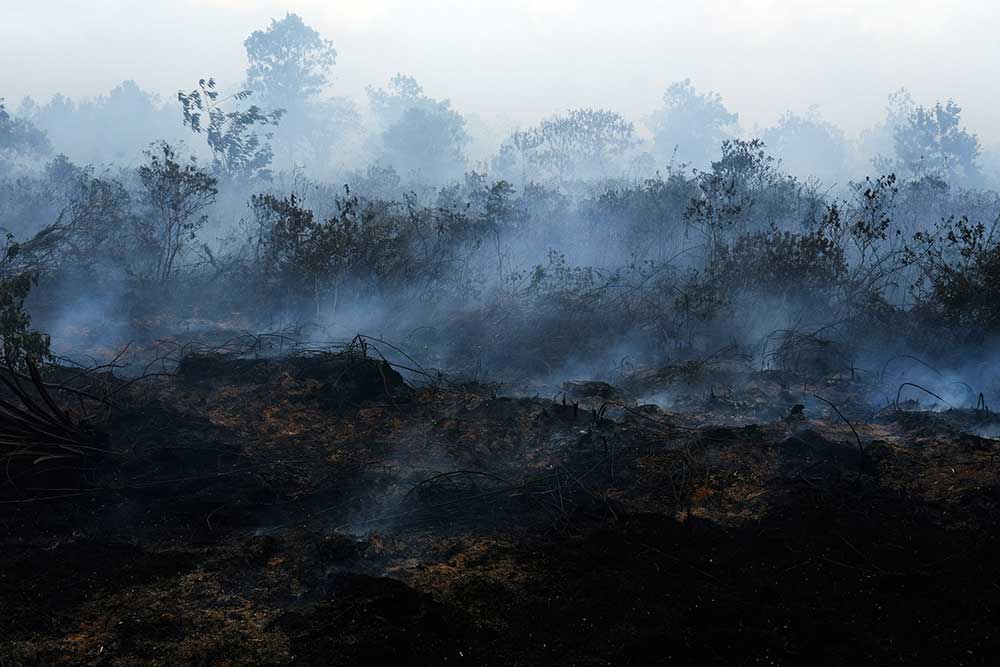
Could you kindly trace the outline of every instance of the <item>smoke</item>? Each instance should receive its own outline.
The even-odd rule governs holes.
[[[397,363],[547,392],[574,378],[637,386],[642,372],[723,357],[746,372],[771,371],[872,380],[871,401],[893,403],[892,383],[920,407],[971,407],[999,396],[993,372],[999,318],[982,292],[992,285],[1000,196],[989,187],[989,161],[957,102],[919,100],[904,90],[893,94],[881,121],[862,136],[850,136],[812,107],[750,131],[732,99],[683,79],[667,87],[644,116],[616,111],[613,95],[602,106],[554,108],[535,122],[503,125],[465,111],[464,100],[443,98],[406,72],[369,82],[362,97],[331,94],[337,70],[351,61],[348,52],[294,13],[254,30],[244,77],[186,82],[181,102],[142,87],[143,71],[96,98],[24,99],[0,126],[0,210],[17,246],[4,264],[5,275],[27,273],[39,280],[29,301],[34,326],[50,334],[55,351],[76,358],[108,358],[132,340],[139,347],[268,331],[294,331],[302,344],[349,340],[358,333],[393,343],[384,349]],[[681,390],[638,388],[632,398],[670,408]],[[49,142],[22,140],[41,129]],[[263,66],[283,57],[281,69]]]

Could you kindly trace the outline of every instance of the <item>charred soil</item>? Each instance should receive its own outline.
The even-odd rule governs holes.
[[[101,449],[55,485],[8,475],[0,508],[0,665],[278,665],[467,664],[471,665],[766,664],[996,664],[998,637],[1000,488],[994,440],[976,435],[994,419],[987,411],[905,411],[898,405],[873,415],[860,381],[749,374],[717,391],[671,387],[678,400],[669,412],[602,383],[572,382],[573,395],[554,399],[498,396],[495,387],[441,383],[415,388],[385,361],[324,355],[274,361],[203,356],[186,359],[176,374],[120,386]]]

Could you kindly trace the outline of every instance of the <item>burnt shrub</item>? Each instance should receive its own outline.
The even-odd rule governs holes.
[[[847,276],[847,267],[843,250],[821,232],[803,233],[772,230],[741,235],[731,244],[723,248],[712,270],[716,278],[724,288],[750,289],[788,295],[835,290]]]
[[[482,210],[422,206],[411,193],[398,202],[364,199],[345,188],[345,195],[335,198],[335,213],[323,221],[296,196],[282,197],[271,194],[254,195],[251,202],[254,224],[240,259],[246,270],[239,278],[249,274],[256,293],[268,303],[312,304],[319,310],[321,302],[333,307],[346,298],[370,295],[384,297],[405,292],[418,298],[422,295],[447,296],[473,289],[477,278],[472,274],[469,259],[482,245],[485,238],[496,233],[506,210],[507,191],[502,182],[486,189]]]
[[[954,336],[969,341],[978,341],[1000,332],[1000,238],[997,227],[1000,217],[988,225],[981,222],[973,222],[964,216],[943,221],[934,231],[916,233],[909,251],[921,272],[913,287],[916,304],[916,314],[929,324],[948,328]]]

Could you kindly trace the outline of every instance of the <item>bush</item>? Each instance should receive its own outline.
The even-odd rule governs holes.
[[[50,341],[49,336],[31,328],[31,318],[24,308],[25,302],[32,288],[37,282],[37,275],[25,272],[17,272],[0,278],[0,337],[2,341],[3,363],[17,367],[21,367],[28,362],[38,362],[50,355]],[[3,257],[3,264],[10,264],[19,253],[19,247],[9,235]]]
[[[950,328],[965,340],[978,340],[1000,332],[1000,235],[998,229],[999,218],[990,225],[970,222],[965,216],[944,221],[934,232],[917,232],[910,251],[914,259],[922,269],[922,273],[914,288],[920,314],[932,321]]]
[[[842,286],[848,271],[843,250],[821,232],[801,233],[773,231],[757,232],[740,236],[730,245],[723,248],[711,270],[723,289],[737,288],[782,295],[814,295],[821,290],[832,296]]]

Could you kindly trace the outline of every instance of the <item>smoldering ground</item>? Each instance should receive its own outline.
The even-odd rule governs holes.
[[[668,660],[801,662],[809,655],[849,662],[990,661],[996,649],[992,628],[996,522],[997,336],[1000,331],[1000,205],[981,145],[954,102],[919,103],[904,91],[891,96],[884,124],[856,143],[818,115],[786,114],[757,140],[718,96],[684,80],[669,87],[645,130],[611,109],[574,108],[504,132],[486,161],[467,157],[480,126],[403,74],[352,102],[326,95],[337,49],[300,17],[290,14],[250,35],[246,82],[193,81],[170,100],[154,100],[133,82],[90,102],[59,97],[0,111],[0,215],[9,234],[0,269],[0,456],[0,517],[6,529],[0,580],[0,662],[16,664],[233,664],[343,663],[614,664],[624,652],[637,664]]]

